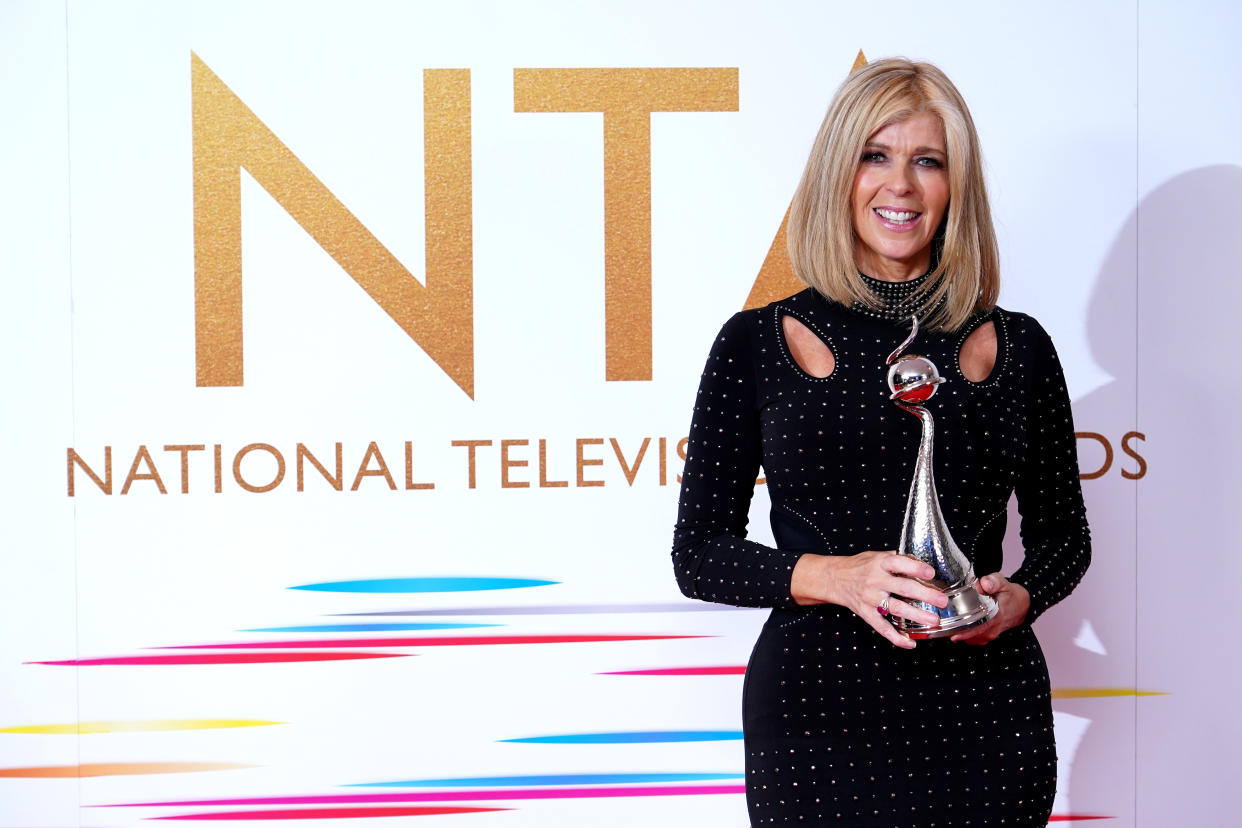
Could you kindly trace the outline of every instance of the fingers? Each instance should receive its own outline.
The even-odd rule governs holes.
[[[985,623],[971,628],[961,633],[951,636],[951,641],[961,642],[973,645],[981,645],[989,643],[999,636],[1002,630],[999,616]]]
[[[936,626],[940,622],[936,613],[911,605],[910,601],[923,603],[936,607],[946,607],[948,599],[943,592],[916,579],[930,580],[936,575],[933,567],[912,557],[897,554],[891,551],[864,551],[836,564],[832,591],[839,599],[834,601],[850,608],[869,625],[895,646],[911,650],[917,643],[890,622],[893,616],[920,626]],[[878,612],[881,606],[886,606],[887,613]]]
[[[885,555],[880,559],[882,568],[890,574],[904,576],[908,578],[929,580],[935,577],[935,571],[932,566],[907,555],[892,554]]]
[[[914,606],[906,600],[926,603],[938,607],[948,606],[946,594],[913,579],[932,577],[931,567],[913,558],[894,554],[882,554],[877,560],[881,570],[889,576],[882,579],[880,598],[875,604],[856,611],[865,621],[896,646],[908,649],[915,647],[915,642],[901,632],[876,609],[888,595],[887,615],[905,619],[921,626],[936,626],[940,621],[936,614]],[[978,646],[990,643],[1025,616],[1026,607],[1011,607],[1012,604],[1030,603],[1024,588],[1012,584],[999,573],[990,573],[977,580],[976,586],[980,593],[995,597],[1000,605],[997,615],[984,623],[951,636],[950,640]],[[1016,611],[1018,615],[1016,620],[1012,617]]]
[[[888,607],[889,613],[921,626],[937,626],[940,618],[933,612],[912,605],[907,601],[921,602],[938,607],[947,606],[947,596],[942,592],[915,579],[931,579],[935,573],[931,566],[912,557],[890,553],[883,553],[875,560],[884,576],[878,586],[891,596]]]
[[[935,570],[929,565],[909,556],[893,554],[880,559],[882,569],[894,577],[885,582],[884,586],[892,593],[906,598],[931,604],[942,608],[947,606],[948,599],[941,590],[927,585],[915,579],[929,580],[935,576]]]
[[[893,576],[885,582],[884,586],[890,593],[909,600],[923,602],[941,608],[946,607],[948,603],[948,598],[944,592],[911,579],[899,576]]]
[[[867,595],[878,594],[878,598],[872,604],[854,608],[855,613],[895,646],[905,649],[915,648],[915,642],[897,629],[889,619],[890,615],[903,615],[911,608],[898,598],[886,592],[872,593],[868,591]]]
[[[993,595],[1002,591],[1009,586],[1009,582],[1003,576],[998,573],[991,573],[978,579],[976,586],[983,594]]]
[[[883,616],[879,614],[875,607],[865,608],[858,615],[891,643],[898,647],[905,649],[911,649],[916,646],[914,641],[900,632]],[[892,614],[898,605],[904,602],[898,600],[890,601],[889,609]]]
[[[890,600],[888,608],[890,615],[903,618],[921,626],[938,626],[939,618],[935,613],[915,607],[895,595]]]
[[[1007,630],[1015,626],[1023,620],[1029,607],[1029,593],[1021,586],[1010,582],[999,573],[990,573],[977,580],[976,587],[980,593],[994,597],[998,604],[998,613],[987,622],[952,636],[950,640],[975,645],[984,645],[994,640]]]

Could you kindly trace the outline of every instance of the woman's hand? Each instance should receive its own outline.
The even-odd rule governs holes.
[[[1022,585],[1010,582],[998,573],[992,573],[979,579],[976,584],[978,591],[995,599],[999,607],[997,614],[990,621],[950,637],[954,641],[961,641],[971,644],[980,645],[989,643],[1006,630],[1023,623],[1030,607],[1030,594]]]
[[[888,613],[925,625],[936,625],[939,619],[933,613],[915,608],[901,598],[907,598],[943,607],[947,605],[947,598],[943,592],[920,583],[915,578],[933,578],[935,573],[932,567],[913,558],[891,552],[868,551],[849,556],[803,555],[795,565],[791,587],[792,596],[799,605],[834,603],[850,609],[896,646],[908,649],[915,647],[915,642],[897,630],[877,608],[888,598]]]

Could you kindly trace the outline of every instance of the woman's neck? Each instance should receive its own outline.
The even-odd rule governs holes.
[[[930,270],[931,259],[930,250],[924,251],[925,255],[921,255],[909,260],[897,260],[884,258],[869,250],[862,250],[855,253],[856,266],[859,272],[879,281],[897,283],[906,282],[919,278]]]

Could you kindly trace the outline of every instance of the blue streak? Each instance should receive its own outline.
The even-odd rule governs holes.
[[[739,779],[744,775],[740,773],[683,773],[609,773],[479,777],[405,780],[354,784],[347,787],[464,787],[487,786],[491,787],[557,785],[584,785],[618,783],[673,782]]]
[[[338,613],[344,616],[450,616],[475,615],[548,615],[571,614],[596,614],[702,612],[755,612],[755,609],[735,607],[698,601],[684,601],[676,603],[625,604],[591,604],[569,605],[455,607],[435,609],[414,609],[372,612]]]
[[[291,589],[332,592],[369,593],[427,593],[493,590],[521,588],[556,584],[556,581],[514,578],[490,577],[417,577],[413,578],[391,578],[328,582],[293,586]]]
[[[386,623],[317,625],[240,629],[244,632],[303,632],[312,633],[390,631],[435,630],[504,626],[496,624],[425,622],[427,623]]]
[[[566,744],[614,744],[637,743],[690,742],[742,740],[742,730],[732,731],[658,731],[567,734],[518,738],[498,741],[521,743]]]

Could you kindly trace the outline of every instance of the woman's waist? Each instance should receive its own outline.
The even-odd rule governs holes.
[[[871,550],[899,549],[905,514],[905,499],[895,506],[869,509],[865,506],[839,514],[835,509],[803,503],[795,504],[779,501],[773,501],[770,518],[773,537],[778,548],[817,554],[848,555]],[[1002,555],[1001,542],[1004,532],[1004,505],[999,505],[991,515],[980,509],[978,515],[945,515],[946,524],[955,543],[970,560],[989,563],[992,571],[999,567]]]
[[[1042,651],[1030,623],[1023,623],[1006,631],[989,644],[980,646],[954,641],[947,637],[919,640],[913,651],[896,648],[847,608],[832,603],[790,608],[775,608],[771,611],[755,644],[755,652],[767,658],[804,664],[808,655],[808,641],[816,651],[828,644],[834,652],[850,652],[862,664],[875,665],[870,656],[910,665],[926,665],[946,660],[963,665],[981,666],[974,662],[1000,656],[996,664],[986,665],[985,673],[1002,664],[1009,665],[1016,654],[1025,654],[1024,661],[1038,662],[1040,672],[1047,671],[1042,662]],[[1040,657],[1030,658],[1036,652]]]

